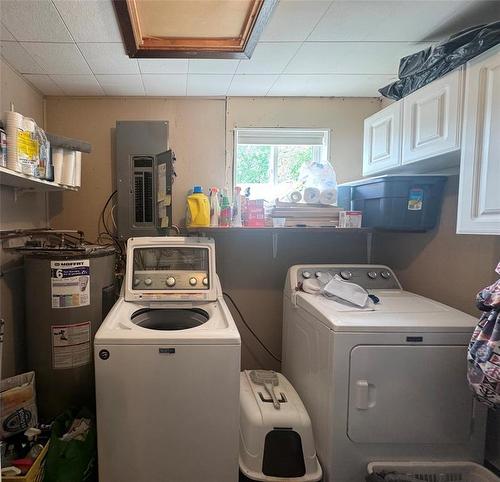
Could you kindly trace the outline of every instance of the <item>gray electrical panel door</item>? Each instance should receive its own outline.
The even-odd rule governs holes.
[[[154,236],[160,234],[166,234],[166,229],[171,223],[171,183],[173,155],[168,149],[168,121],[116,121],[116,162],[118,201],[118,234],[120,239],[125,240],[133,236]],[[165,157],[169,159],[169,168],[158,170],[158,166],[166,162]],[[169,193],[169,205],[165,206],[165,197]],[[165,180],[159,180],[159,174],[167,176]],[[160,200],[158,189],[162,189],[162,196]],[[159,201],[164,205],[161,213]],[[169,212],[170,216],[166,217],[165,210]]]

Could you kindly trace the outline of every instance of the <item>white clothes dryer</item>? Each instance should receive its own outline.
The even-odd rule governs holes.
[[[95,337],[95,356],[99,475],[100,482],[121,482],[131,480],[139,482],[234,482],[238,480],[240,336],[223,298],[215,267],[215,246],[213,241],[201,238],[158,237],[154,238],[130,238],[127,244],[127,268],[121,296],[102,324]]]
[[[318,456],[323,469],[325,482],[361,482],[367,474],[367,464],[372,461],[463,460],[482,462],[485,434],[486,410],[473,400],[466,378],[466,349],[476,322],[474,317],[432,300],[403,290],[392,270],[383,265],[300,265],[289,268],[284,291],[283,345],[282,371],[296,389],[311,417]],[[365,310],[316,295],[302,292],[299,287],[304,280],[326,272],[361,285],[381,301]]]

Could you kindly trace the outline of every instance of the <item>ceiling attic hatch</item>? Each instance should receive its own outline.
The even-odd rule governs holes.
[[[132,58],[182,58],[243,59],[250,58],[261,34],[278,0],[113,0],[128,55]]]

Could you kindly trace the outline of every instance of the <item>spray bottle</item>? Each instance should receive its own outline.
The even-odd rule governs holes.
[[[224,227],[231,227],[232,213],[231,206],[229,200],[226,190],[223,191],[222,197],[221,208],[221,212],[219,220],[219,226]]]
[[[210,226],[215,227],[219,226],[220,211],[221,211],[219,200],[219,190],[215,187],[210,188]]]

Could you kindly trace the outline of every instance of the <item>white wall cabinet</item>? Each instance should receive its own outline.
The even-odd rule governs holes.
[[[364,176],[396,167],[401,164],[401,119],[402,105],[399,101],[364,120],[364,127],[363,169]]]
[[[457,226],[457,232],[465,234],[500,234],[500,47],[497,47],[472,60],[467,64],[466,75],[463,138],[461,153],[459,198]]]
[[[425,86],[411,94],[403,98],[402,149],[402,161],[403,165],[460,150],[460,141],[461,119],[463,92],[463,69],[457,69],[449,74]]]

